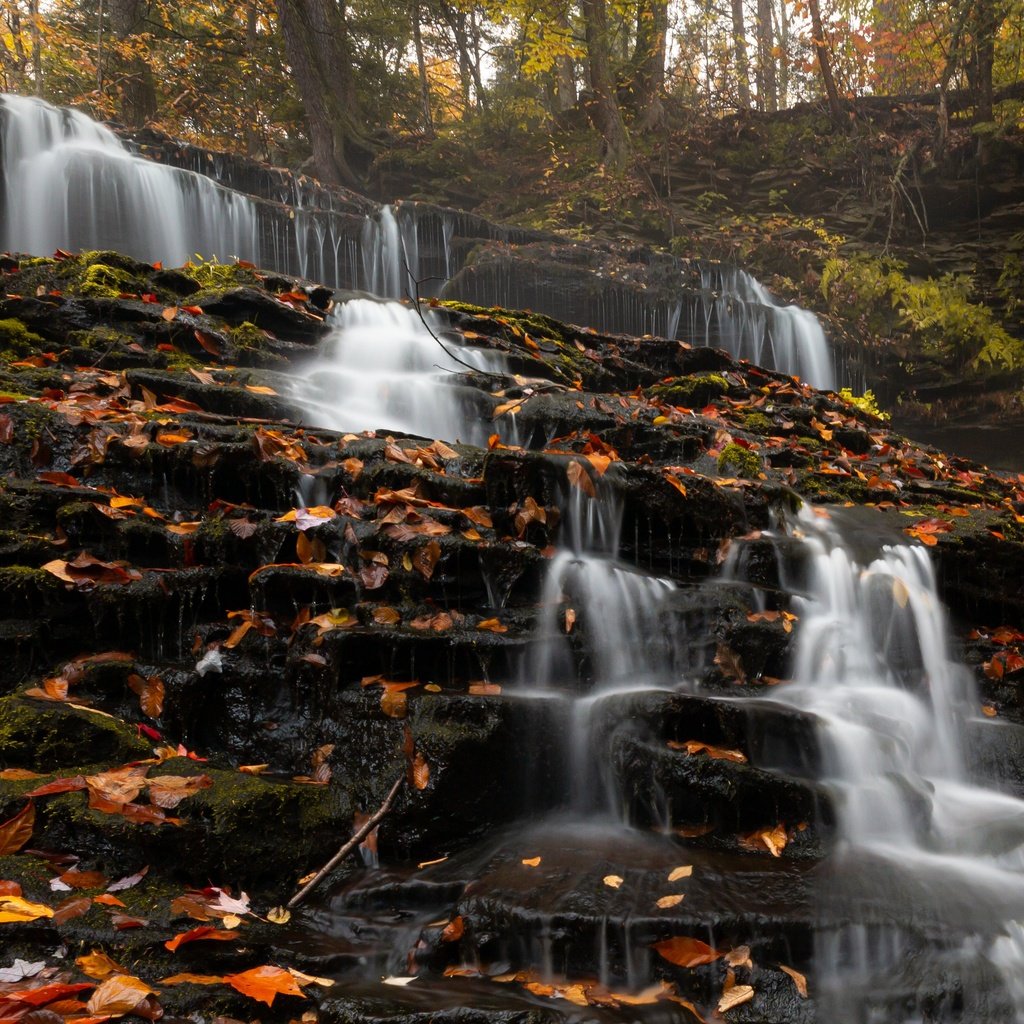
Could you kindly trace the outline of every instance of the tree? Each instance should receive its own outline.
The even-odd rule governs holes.
[[[812,41],[815,51],[820,74],[826,95],[832,120],[835,125],[840,126],[843,120],[843,108],[832,71],[829,56],[829,46],[825,37],[820,10],[819,0],[808,0],[808,7],[812,23]]]
[[[743,109],[749,109],[751,102],[749,79],[749,64],[745,31],[743,0],[731,0],[732,30],[732,37],[737,88],[738,105]]]
[[[349,50],[345,9],[331,0],[275,0],[286,52],[303,104],[313,162],[318,177],[326,183],[358,186],[359,178],[351,166],[351,153],[354,149],[369,154],[374,148],[359,120],[353,83],[353,68]]]
[[[587,52],[587,62],[591,99],[589,107],[592,120],[602,136],[604,161],[609,170],[616,174],[622,173],[630,162],[632,151],[630,140],[617,99],[611,67],[608,22],[605,0],[581,0],[580,5],[584,21]]]
[[[640,0],[637,6],[636,29],[636,40],[632,63],[634,69],[632,103],[638,130],[650,130],[664,119],[664,109],[662,101],[665,79],[666,38],[668,27],[668,0]]]

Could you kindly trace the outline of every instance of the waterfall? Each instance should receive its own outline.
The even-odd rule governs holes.
[[[791,681],[776,692],[777,702],[813,714],[818,721],[824,780],[833,794],[839,819],[839,843],[822,883],[822,901],[832,912],[817,941],[818,1002],[829,1021],[857,1023],[878,1020],[908,1024],[922,1020],[914,991],[946,972],[960,972],[965,1001],[986,1008],[991,1018],[1024,1022],[1024,928],[1024,802],[974,778],[969,770],[969,729],[980,704],[969,672],[951,656],[946,617],[926,548],[899,542],[865,544],[837,509],[826,519],[805,506],[788,531],[788,544],[796,544],[795,559],[781,559],[784,589],[792,592],[800,621]],[[1005,1005],[989,1006],[992,973],[1002,975]]]
[[[219,186],[205,176],[156,164],[133,155],[112,132],[77,111],[57,108],[33,98],[5,95],[2,99],[0,151],[3,192],[1,201],[0,248],[45,255],[59,248],[70,250],[112,248],[137,257],[180,265],[199,253],[224,259],[236,257],[258,262],[261,257],[254,204],[246,197]]]
[[[469,373],[500,374],[507,372],[503,356],[489,349],[472,347],[453,338],[439,323],[422,319],[418,311],[397,302],[356,299],[340,304],[331,315],[333,328],[303,372],[294,380],[292,397],[303,409],[309,423],[342,431],[380,430],[486,445],[492,400],[467,381]]]
[[[570,695],[568,750],[568,794],[573,811],[613,811],[619,798],[597,735],[608,699],[632,690],[672,688],[677,682],[675,671],[680,640],[667,620],[674,585],[670,580],[646,574],[619,558],[623,498],[608,476],[592,476],[593,495],[579,486],[568,486],[561,504],[560,541],[545,576],[534,634],[521,674],[521,685],[527,691]]]
[[[223,186],[197,171],[155,163],[133,153],[113,132],[77,111],[55,107],[35,98],[3,95],[0,104],[0,249],[45,255],[55,250],[115,249],[140,259],[179,265],[195,257],[247,260],[267,269],[390,298],[449,296],[486,305],[528,308],[600,330],[660,334],[697,344],[722,345],[736,357],[798,376],[823,390],[835,387],[837,376],[821,325],[811,311],[780,304],[757,280],[739,269],[698,263],[702,285],[695,291],[682,285],[690,264],[669,257],[669,274],[680,279],[676,295],[658,296],[612,289],[601,275],[565,289],[545,273],[532,272],[528,261],[511,272],[474,274],[462,281],[460,270],[468,249],[455,250],[456,215],[434,209],[423,215],[416,204],[385,205],[374,211],[368,202],[341,210],[330,200],[312,198],[296,183],[285,207],[278,198],[260,199]],[[458,230],[481,240],[498,239],[509,232],[462,216]]]

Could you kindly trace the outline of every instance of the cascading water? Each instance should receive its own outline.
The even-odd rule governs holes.
[[[788,532],[788,544],[797,546],[794,559],[781,558],[783,589],[796,593],[794,608],[800,619],[792,681],[777,691],[775,700],[814,715],[818,722],[824,780],[833,794],[839,821],[839,845],[823,869],[821,892],[824,925],[816,938],[817,1002],[826,1020],[855,1024],[961,1020],[957,1013],[970,1009],[969,1019],[1024,1021],[1024,993],[1019,982],[1024,960],[1024,802],[972,778],[968,768],[969,732],[979,704],[969,672],[951,657],[944,611],[926,549],[897,541],[880,545],[874,537],[862,555],[839,510],[826,519],[805,506]],[[936,995],[954,976],[961,994],[955,1006]]]
[[[612,811],[617,805],[615,789],[605,770],[607,761],[594,739],[606,699],[627,691],[674,686],[679,639],[667,625],[668,602],[676,587],[670,580],[647,575],[619,559],[623,498],[607,475],[593,479],[593,496],[578,486],[570,486],[562,506],[560,543],[546,574],[533,642],[522,673],[523,687],[558,693],[577,691],[571,699],[568,759],[570,807],[577,812]]]
[[[35,98],[4,95],[0,102],[0,249],[45,255],[55,250],[115,249],[137,258],[179,265],[196,256],[249,260],[264,268],[391,298],[430,297],[439,294],[462,260],[453,255],[454,221],[451,214],[436,210],[425,222],[413,204],[381,207],[374,213],[342,211],[329,204],[309,205],[297,185],[291,209],[223,187],[201,173],[156,163],[134,154],[113,132],[76,111],[54,107]],[[795,306],[781,306],[750,274],[716,265],[701,265],[701,288],[670,302],[635,298],[627,311],[615,296],[552,293],[545,281],[510,275],[465,298],[485,304],[529,308],[605,330],[619,330],[638,335],[651,332],[725,347],[735,355],[801,377],[818,388],[834,388],[836,378],[829,347],[816,316]],[[504,231],[478,223],[486,238],[501,237]]]
[[[701,267],[701,295],[705,326],[704,343],[719,345],[736,357],[801,378],[819,389],[830,390],[836,388],[836,376],[831,352],[820,323],[814,313],[795,305],[781,305],[761,283],[743,270],[719,266]]]
[[[491,404],[484,393],[467,383],[470,374],[506,374],[505,358],[494,351],[458,343],[437,324],[430,326],[416,310],[395,302],[356,299],[340,304],[332,315],[334,328],[302,375],[294,379],[293,396],[312,424],[342,431],[382,430],[485,445]]]
[[[258,260],[259,254],[256,213],[250,199],[217,185],[203,175],[169,168],[132,155],[112,132],[78,112],[54,107],[37,99],[7,95],[2,98],[0,153],[3,189],[0,248],[46,255],[58,248],[74,250],[110,247],[144,259],[159,259],[178,266],[196,253]]]

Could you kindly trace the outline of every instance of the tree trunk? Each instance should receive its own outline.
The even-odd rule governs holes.
[[[434,137],[434,126],[431,111],[429,82],[427,74],[424,50],[422,40],[419,2],[414,2],[411,6],[411,18],[418,73],[421,106],[424,123],[424,132],[427,137]]]
[[[633,101],[637,127],[641,130],[650,130],[663,121],[664,113],[662,99],[665,77],[666,36],[668,27],[668,0],[643,0],[638,8],[636,43],[633,62],[635,68]]]
[[[975,24],[974,28],[976,67],[975,79],[977,119],[982,122],[991,122],[994,116],[993,91],[994,42],[999,19],[996,12],[995,0],[975,0]]]
[[[470,12],[469,22],[473,56],[472,67],[477,104],[481,111],[487,111],[487,97],[483,84],[480,70],[481,62],[481,44],[480,29],[475,6]]]
[[[737,83],[737,94],[738,106],[742,109],[749,109],[751,104],[749,77],[749,64],[745,31],[743,4],[743,0],[732,0],[731,5],[735,72]]]
[[[287,57],[302,99],[316,174],[325,183],[358,186],[359,180],[349,163],[349,150],[354,148],[367,153],[374,151],[358,119],[351,78],[352,65],[348,58],[347,31],[344,11],[331,0],[275,0]]]
[[[555,63],[555,89],[557,100],[557,105],[559,112],[564,112],[573,108],[577,101],[576,68],[573,60],[569,55],[562,54],[557,57]],[[559,29],[568,37],[573,33],[564,9],[560,9],[557,16]]]
[[[603,138],[605,164],[612,173],[621,174],[627,167],[631,158],[631,145],[616,96],[611,72],[607,17],[605,0],[581,0],[580,5],[584,20],[588,62],[589,83],[592,94],[590,106],[592,120]]]
[[[789,45],[790,31],[790,25],[786,7],[786,0],[782,0],[777,8],[779,20],[777,33],[782,54],[779,65],[779,78],[778,83],[779,105],[783,110],[788,106],[790,71]]]
[[[41,96],[43,89],[43,74],[42,70],[40,16],[38,0],[29,0],[30,33],[31,41],[34,90],[36,96]]]
[[[114,71],[117,77],[118,115],[129,127],[140,127],[155,117],[157,108],[156,87],[151,67],[145,55],[145,44],[139,37],[145,25],[145,8],[143,0],[110,0],[110,27],[119,45],[115,45],[116,61]]]
[[[756,29],[757,37],[759,106],[763,110],[774,113],[778,108],[778,93],[774,46],[773,9],[772,0],[758,0]]]
[[[816,53],[821,77],[827,98],[832,121],[838,127],[842,126],[844,117],[843,107],[831,68],[829,58],[829,48],[824,33],[818,0],[807,0],[812,22],[812,40]]]

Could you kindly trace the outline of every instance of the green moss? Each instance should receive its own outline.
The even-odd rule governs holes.
[[[83,348],[92,351],[109,349],[119,344],[131,344],[134,339],[126,334],[107,327],[97,327],[90,330],[82,330],[70,331],[66,336],[66,342],[69,347]]]
[[[53,600],[62,592],[62,584],[57,578],[41,569],[15,565],[0,568],[0,609],[6,610],[11,614],[34,614],[43,610],[49,601]]]
[[[762,462],[759,456],[754,452],[744,448],[733,442],[729,442],[718,457],[718,469],[720,473],[727,474],[733,469],[737,476],[749,479],[756,479],[762,471]]]
[[[19,259],[19,270],[22,271],[35,268],[55,265],[57,261],[50,257],[29,257]]]
[[[741,421],[745,430],[761,435],[767,435],[772,434],[775,429],[773,422],[768,417],[761,413],[749,413],[742,417]]]
[[[50,704],[18,696],[0,697],[0,759],[5,765],[38,769],[41,765],[51,769],[107,761],[120,763],[149,754],[150,748],[128,725],[115,719],[59,704]]]
[[[717,398],[724,396],[729,390],[728,381],[722,375],[711,373],[701,373],[674,378],[652,386],[648,390],[649,395],[673,405],[683,406],[687,408],[699,408],[705,406]]]
[[[16,360],[33,353],[40,351],[46,344],[45,340],[39,335],[29,330],[20,320],[10,318],[0,320],[0,356],[8,360]]]
[[[132,293],[135,289],[135,282],[131,275],[125,271],[100,263],[95,263],[88,267],[82,275],[79,285],[79,291],[83,296],[117,298],[124,293]]]
[[[232,343],[240,349],[264,349],[268,341],[267,332],[249,321],[245,321],[234,327],[229,327],[225,330]]]

